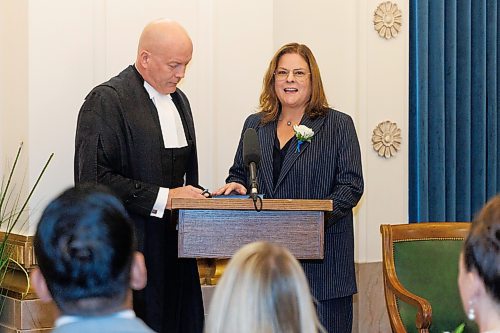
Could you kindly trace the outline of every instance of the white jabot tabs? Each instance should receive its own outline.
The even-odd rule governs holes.
[[[165,95],[158,92],[148,83],[144,80],[144,86],[157,109],[165,148],[178,148],[187,146],[187,141],[181,119],[177,108],[173,102],[170,94]]]

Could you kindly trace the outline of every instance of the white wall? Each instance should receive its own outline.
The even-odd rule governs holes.
[[[357,257],[359,262],[371,262],[381,260],[381,240],[379,228],[380,224],[408,223],[408,86],[409,55],[408,51],[409,41],[409,1],[394,1],[402,11],[402,30],[396,38],[388,41],[379,37],[373,28],[373,24],[363,24],[372,22],[374,10],[380,2],[373,0],[359,1],[359,30],[357,51],[358,57],[357,96],[359,104],[358,132],[364,151],[363,157],[365,181],[365,194],[359,206],[357,237]],[[371,146],[371,134],[376,125],[385,120],[396,122],[402,131],[402,147],[396,156],[389,160],[379,157]]]
[[[26,186],[22,185],[27,183],[27,158],[30,148],[27,124],[29,119],[28,110],[28,78],[29,74],[28,63],[28,56],[27,1],[16,1],[0,0],[0,43],[1,47],[0,58],[0,102],[0,176],[5,184],[8,174],[13,163],[15,155],[20,143],[24,141],[23,151],[11,184],[10,189],[22,193],[22,197],[26,197]],[[14,197],[10,196],[8,207],[15,205]],[[27,217],[23,217],[19,225],[26,221]]]
[[[403,30],[395,40],[387,41],[380,38],[373,29],[372,16],[378,2],[371,0],[342,1],[258,0],[251,2],[223,0],[151,0],[142,2],[130,0],[16,1],[0,0],[0,42],[16,52],[1,52],[0,59],[5,66],[0,67],[0,161],[6,160],[12,150],[13,143],[22,140],[28,142],[29,181],[33,182],[49,153],[55,152],[55,157],[33,201],[34,212],[28,233],[33,233],[39,213],[48,201],[63,189],[73,184],[73,149],[77,112],[85,96],[93,86],[116,74],[134,61],[138,37],[146,22],[159,17],[168,17],[178,20],[186,27],[194,42],[194,56],[181,87],[190,98],[197,127],[200,167],[200,183],[212,189],[221,185],[232,162],[244,119],[257,108],[262,78],[270,59],[278,47],[287,42],[298,41],[309,45],[317,58],[330,104],[354,118],[362,150],[366,188],[365,194],[357,209],[356,236],[357,262],[380,260],[380,238],[378,229],[380,223],[403,223],[407,221],[408,37],[408,0],[398,3],[404,14]],[[385,120],[396,121],[403,131],[403,148],[395,159],[387,160],[378,157],[371,147],[371,133],[376,124]]]
[[[214,33],[213,56],[213,99],[214,115],[211,142],[213,158],[213,177],[204,180],[210,188],[217,188],[221,186],[228,174],[228,169],[232,164],[241,133],[243,123],[246,117],[257,110],[259,97],[263,76],[274,51],[273,46],[273,2],[266,0],[242,1],[220,0],[214,2]]]

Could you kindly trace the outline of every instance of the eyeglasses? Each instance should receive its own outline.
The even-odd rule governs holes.
[[[282,81],[286,80],[289,76],[290,72],[292,73],[294,78],[298,81],[303,81],[312,73],[309,73],[302,69],[295,69],[291,71],[289,70],[284,69],[280,69],[276,71],[275,70],[274,75],[277,81]]]

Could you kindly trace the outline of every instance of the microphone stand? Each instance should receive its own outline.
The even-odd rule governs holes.
[[[254,206],[254,209],[258,212],[260,212],[262,209],[263,204],[262,199],[259,195],[255,193],[256,194],[251,193],[250,196],[252,198]],[[259,205],[257,205],[257,202],[259,202]]]
[[[249,165],[251,184],[250,197],[252,198],[254,205],[255,210],[259,213],[262,209],[262,199],[258,194],[258,189],[256,171],[256,163],[251,161]],[[258,208],[257,203],[257,202],[258,200],[260,204]]]

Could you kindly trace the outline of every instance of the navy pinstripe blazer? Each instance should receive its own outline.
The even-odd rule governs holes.
[[[325,116],[312,119],[304,115],[301,124],[311,128],[314,132],[311,142],[306,142],[300,147],[300,152],[296,152],[297,140],[294,136],[283,161],[281,172],[275,187],[273,187],[273,148],[276,137],[276,121],[264,125],[260,125],[261,113],[250,115],[245,122],[233,165],[225,182],[238,182],[249,188],[250,184],[247,171],[243,162],[242,149],[243,133],[248,128],[254,128],[257,132],[262,154],[257,173],[259,192],[267,198],[316,199],[332,199],[334,208],[332,213],[327,215],[325,233],[325,256],[323,260],[305,260],[301,261],[310,285],[312,293],[317,300],[326,300],[356,294],[354,262],[354,244],[352,210],[359,200],[363,192],[363,182],[360,151],[358,140],[352,119],[346,114],[330,109]]]

